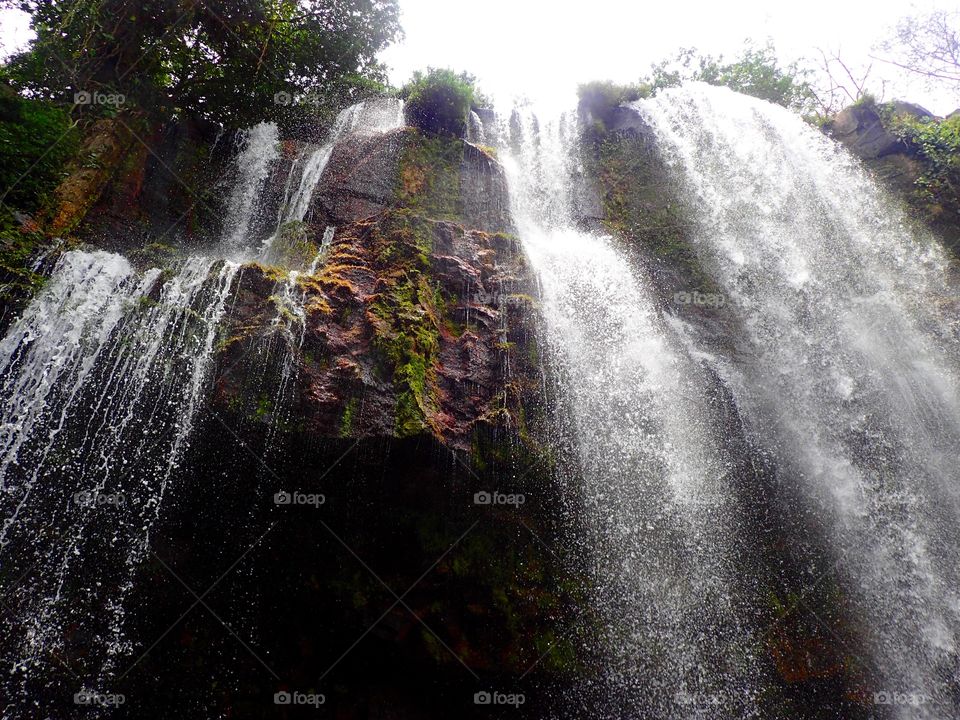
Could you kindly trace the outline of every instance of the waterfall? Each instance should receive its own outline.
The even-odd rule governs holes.
[[[471,110],[469,115],[468,136],[468,140],[475,144],[486,144],[486,137],[482,120],[476,111]]]
[[[81,689],[79,682],[103,692],[128,668],[136,640],[128,636],[128,604],[151,549],[151,534],[179,470],[208,387],[219,330],[241,268],[236,259],[249,257],[254,238],[262,228],[269,181],[281,153],[277,126],[264,122],[241,134],[233,165],[222,239],[209,256],[192,255],[167,268],[139,270],[119,254],[74,249],[61,254],[46,284],[0,341],[0,433],[0,562],[11,583],[4,592],[3,701],[6,713],[57,684],[65,696]],[[302,152],[289,173],[277,225],[305,220],[312,196],[336,144],[351,137],[386,132],[403,124],[403,101],[390,99],[362,102],[341,112],[325,144]],[[293,270],[276,290],[278,336],[285,340],[277,399],[285,399],[298,367],[293,353],[303,341],[306,326],[299,272]],[[309,270],[314,272],[328,253],[335,229],[328,226]],[[78,686],[71,689],[58,667],[67,661]],[[259,257],[266,260],[270,246]]]
[[[635,271],[612,239],[577,230],[572,204],[578,126],[571,116],[545,120],[522,108],[498,129],[518,233],[539,281],[546,336],[563,400],[571,409],[570,441],[579,458],[579,471],[566,480],[570,497],[582,497],[585,534],[580,543],[596,577],[591,599],[605,627],[608,695],[604,717],[711,717],[719,705],[733,717],[755,717],[759,671],[750,649],[751,630],[741,619],[744,597],[737,562],[738,545],[729,475],[732,459],[723,447],[707,400],[708,380],[659,315],[647,280]]]
[[[252,222],[259,208],[264,189],[274,164],[280,157],[279,131],[276,124],[263,122],[241,133],[239,142],[240,150],[235,161],[237,176],[227,203],[227,218],[224,225],[224,243],[227,248],[239,251],[248,245]]]
[[[790,111],[722,89],[696,84],[635,103],[635,109],[653,130],[661,154],[677,173],[693,222],[697,258],[724,294],[726,311],[733,314],[742,346],[735,357],[715,358],[716,368],[728,384],[760,444],[776,457],[792,496],[790,512],[819,519],[833,556],[834,574],[858,618],[859,645],[850,650],[878,682],[871,692],[926,698],[923,703],[899,703],[891,709],[901,717],[934,719],[953,715],[960,657],[960,513],[960,332],[949,310],[958,293],[950,284],[947,259],[938,244],[911,227],[899,209],[845,152]]]
[[[302,222],[306,218],[313,195],[321,179],[336,146],[346,135],[355,134],[371,135],[388,132],[404,125],[403,100],[389,98],[360,102],[342,110],[338,115],[324,143],[319,146],[309,146],[302,151],[288,177],[284,199],[281,207],[276,229],[272,235],[265,239],[261,247],[260,256],[269,261],[275,259],[272,252],[274,243],[284,227],[290,223]],[[292,180],[299,170],[299,180],[295,191],[291,192]]]
[[[24,680],[53,653],[62,653],[71,624],[79,624],[88,634],[85,663],[104,663],[123,648],[123,602],[133,576],[148,551],[150,529],[158,516],[171,476],[186,449],[210,365],[216,333],[238,265],[192,256],[165,284],[158,269],[137,273],[123,257],[105,252],[68,251],[61,256],[47,284],[0,343],[0,488],[4,524],[0,534],[0,559],[21,581],[4,599],[12,614],[5,622],[5,637],[20,641],[18,658],[3,658]]]

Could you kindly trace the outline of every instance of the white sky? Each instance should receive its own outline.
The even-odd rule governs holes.
[[[674,55],[679,48],[692,46],[711,54],[737,55],[748,37],[761,44],[771,37],[784,61],[815,57],[817,47],[840,52],[849,65],[866,65],[872,46],[883,39],[901,16],[935,8],[960,9],[960,0],[713,0],[655,0],[649,3],[625,0],[591,0],[587,2],[527,0],[400,0],[406,39],[383,52],[382,58],[390,67],[393,84],[403,84],[414,70],[431,66],[467,70],[478,76],[485,92],[501,97],[522,95],[552,104],[571,103],[577,83],[597,79],[632,81],[647,73],[652,62]],[[942,90],[932,91],[888,66],[876,62],[873,76],[889,80],[886,99],[901,98],[919,102],[938,114],[945,114],[960,106],[960,99]],[[0,55],[5,56],[29,39],[25,16],[17,11],[0,11]]]
[[[414,70],[431,65],[469,71],[478,76],[488,93],[526,95],[536,99],[559,101],[572,95],[578,83],[598,79],[632,82],[648,72],[651,63],[674,55],[679,48],[693,46],[710,54],[738,55],[748,37],[762,45],[770,37],[784,61],[817,56],[816,48],[840,49],[846,63],[869,62],[870,47],[886,37],[901,16],[937,8],[960,8],[960,0],[735,0],[591,0],[584,2],[537,0],[400,0],[406,40],[384,52],[381,58],[391,66],[394,85],[404,82]],[[932,111],[943,115],[960,106],[960,97],[948,97],[945,92],[931,93],[913,82],[899,81],[886,98],[902,97],[925,105]],[[894,81],[899,72],[876,63],[874,71]]]

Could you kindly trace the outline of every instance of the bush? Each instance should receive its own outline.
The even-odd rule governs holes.
[[[80,134],[73,127],[66,111],[44,101],[20,97],[8,86],[0,85],[0,197],[5,205],[29,212],[37,210],[48,193],[54,189],[62,178],[65,163],[76,153]]]
[[[594,118],[600,121],[605,125],[610,125],[615,109],[624,103],[635,101],[650,95],[650,87],[645,85],[619,85],[609,81],[596,81],[579,85],[578,92],[579,104],[581,111],[588,110]]]
[[[938,201],[943,197],[955,198],[960,190],[960,116],[941,120],[933,118],[918,118],[903,114],[895,114],[892,107],[884,110],[885,124],[889,125],[896,134],[928,161],[928,169],[917,181],[918,188],[931,200]]]
[[[416,71],[411,82],[403,90],[402,94],[406,100],[406,114],[410,123],[428,134],[446,135],[463,138],[467,133],[469,113],[474,99],[474,87],[468,75],[459,75],[448,69],[437,69],[429,68],[426,74]]]
[[[694,47],[681,50],[674,59],[665,60],[652,66],[652,74],[643,81],[655,92],[665,88],[678,86],[690,81],[698,81],[718,86],[726,86],[738,92],[789,108],[805,111],[812,110],[812,90],[808,81],[808,73],[800,68],[796,62],[781,67],[774,47],[770,44],[757,47],[748,42],[740,57],[732,62],[724,62],[723,58],[700,54]]]

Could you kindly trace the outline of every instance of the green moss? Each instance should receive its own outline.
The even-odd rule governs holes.
[[[313,237],[310,227],[307,223],[299,221],[292,221],[283,225],[280,230],[271,247],[271,260],[277,264],[296,269],[308,267],[319,251],[319,246],[313,241]]]
[[[352,436],[358,413],[358,399],[354,397],[350,399],[346,406],[341,420],[340,433],[340,437],[347,438]]]
[[[267,395],[263,394],[257,398],[255,407],[252,414],[254,419],[261,421],[268,419],[271,417],[274,411],[274,406],[273,399]]]
[[[604,212],[604,223],[612,234],[629,242],[640,242],[654,254],[683,271],[691,289],[714,291],[714,284],[701,266],[691,244],[688,215],[679,198],[670,196],[671,182],[654,151],[632,133],[604,133],[587,141],[585,157],[588,172],[594,177],[601,196]]]
[[[436,219],[461,221],[463,207],[461,192],[461,172],[465,146],[463,141],[439,137],[429,137],[419,133],[410,132],[399,161],[398,204],[415,212]]]
[[[285,281],[289,276],[289,272],[283,268],[273,265],[268,265],[257,262],[254,262],[244,266],[261,273],[268,281],[277,282]]]
[[[431,221],[403,210],[385,217],[373,235],[375,253],[390,269],[381,279],[381,291],[368,310],[375,327],[374,347],[383,355],[391,370],[397,397],[395,432],[400,437],[419,434],[429,427],[438,405],[436,398],[436,368],[440,345],[439,329],[443,323],[442,308],[438,306],[436,290],[430,283]]]

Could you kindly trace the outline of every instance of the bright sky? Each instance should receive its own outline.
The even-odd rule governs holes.
[[[467,70],[478,76],[486,93],[501,97],[521,95],[552,104],[571,103],[577,83],[595,79],[633,81],[648,71],[650,63],[674,55],[679,48],[693,46],[706,53],[736,56],[748,37],[760,43],[771,37],[784,61],[817,56],[817,48],[840,52],[848,64],[866,66],[872,46],[883,39],[901,16],[935,8],[960,9],[960,0],[909,0],[905,2],[850,0],[688,0],[645,2],[638,0],[471,0],[400,0],[406,39],[383,52],[382,58],[390,67],[393,84],[403,84],[414,70],[432,66]],[[919,102],[940,115],[960,107],[960,99],[942,90],[932,91],[883,63],[875,63],[874,76],[889,80],[886,99],[897,97]],[[12,10],[0,12],[0,55],[5,56],[29,39],[25,16]]]
[[[846,63],[869,63],[870,47],[886,37],[901,16],[938,8],[960,8],[960,0],[911,0],[904,2],[849,0],[655,0],[591,0],[582,3],[569,0],[477,0],[470,2],[447,0],[400,0],[406,40],[382,53],[383,60],[392,67],[393,84],[403,83],[413,71],[430,65],[470,71],[481,79],[482,86],[490,93],[524,95],[557,102],[572,95],[578,83],[598,79],[634,81],[648,72],[651,63],[674,55],[679,48],[692,46],[711,54],[737,55],[748,37],[762,44],[770,37],[784,61],[817,56],[816,47],[840,51]],[[932,111],[943,115],[960,106],[960,98],[927,91],[916,82],[899,80],[886,98],[902,97],[925,105]],[[893,81],[900,73],[878,63],[874,70]]]

